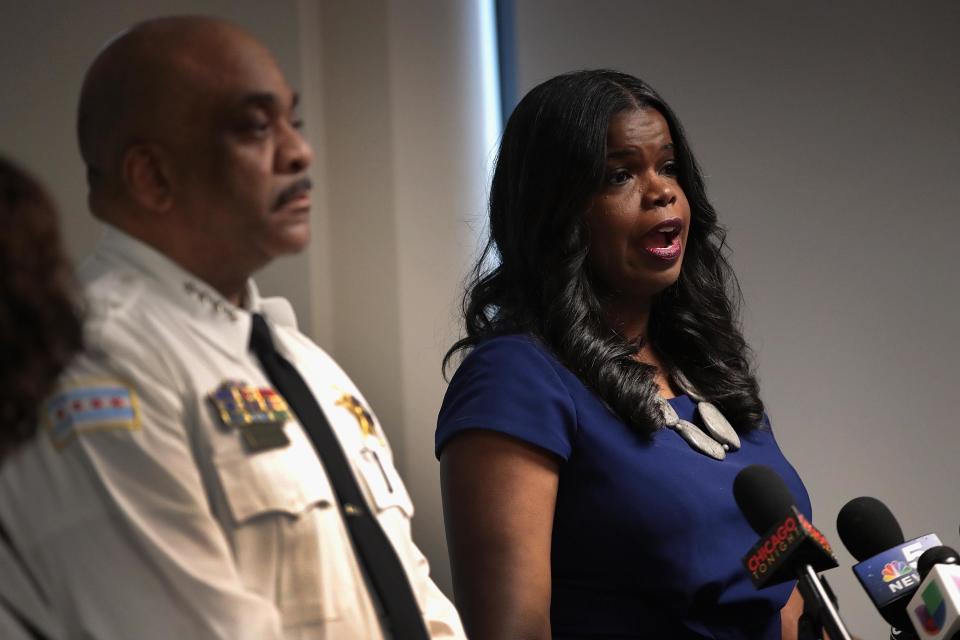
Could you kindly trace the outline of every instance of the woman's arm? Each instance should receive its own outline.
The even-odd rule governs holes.
[[[441,452],[441,481],[447,541],[451,559],[455,600],[468,635],[473,640],[538,640],[551,638],[550,617],[551,585],[550,556],[552,529],[558,482],[559,460],[555,455],[510,436],[478,428],[456,435]]]

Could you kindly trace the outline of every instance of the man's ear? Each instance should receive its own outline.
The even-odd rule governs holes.
[[[154,144],[141,143],[130,146],[125,152],[122,161],[122,176],[131,198],[142,208],[148,211],[165,212],[173,206],[173,196],[171,167],[166,154]]]

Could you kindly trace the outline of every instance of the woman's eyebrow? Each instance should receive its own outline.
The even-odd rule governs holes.
[[[608,152],[606,157],[609,159],[614,159],[634,155],[640,152],[640,148],[632,145],[615,149]],[[668,150],[672,151],[676,148],[672,142],[668,142],[661,146],[659,150],[661,151]]]

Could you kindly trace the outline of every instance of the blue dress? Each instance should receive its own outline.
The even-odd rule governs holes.
[[[436,452],[461,431],[479,428],[505,433],[554,453],[561,461],[552,540],[552,588],[551,621],[554,638],[745,639],[780,639],[780,611],[794,587],[794,582],[755,590],[740,560],[759,538],[737,508],[732,491],[734,477],[745,466],[758,463],[770,466],[780,474],[797,499],[797,506],[810,518],[809,496],[796,472],[783,456],[768,427],[741,434],[742,448],[719,462],[694,450],[671,429],[659,429],[650,440],[633,432],[545,348],[528,336],[514,335],[490,339],[477,346],[465,359],[451,381],[438,417]],[[680,396],[669,401],[681,418],[691,420],[696,408],[688,396]]]

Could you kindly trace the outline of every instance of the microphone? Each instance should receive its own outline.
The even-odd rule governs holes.
[[[774,585],[797,578],[798,569],[804,565],[809,565],[817,572],[838,566],[828,541],[806,518],[795,505],[795,500],[789,489],[775,471],[763,465],[750,465],[739,472],[735,478],[733,490],[735,501],[751,526],[762,538],[745,556],[743,562],[756,589]]]
[[[838,534],[846,548],[859,561],[851,568],[876,608],[885,621],[900,632],[896,637],[907,639],[915,638],[905,607],[921,582],[920,576],[916,569],[916,561],[926,549],[940,545],[940,540],[932,533],[906,542],[897,520],[882,502],[873,497],[860,497],[849,501],[838,514],[837,523]]]
[[[943,545],[927,549],[918,559],[917,568],[923,580],[906,608],[911,622],[919,637],[931,640],[946,640],[960,636],[960,568],[957,551]]]
[[[771,468],[761,465],[750,465],[741,470],[735,478],[733,489],[735,501],[752,528],[761,536],[760,541],[749,550],[742,560],[756,589],[798,578],[798,587],[804,600],[804,612],[798,624],[798,635],[801,639],[821,637],[821,629],[825,627],[832,640],[852,640],[837,610],[834,599],[816,572],[838,566],[828,541],[806,518],[796,506],[795,498],[778,474]]]

